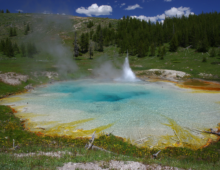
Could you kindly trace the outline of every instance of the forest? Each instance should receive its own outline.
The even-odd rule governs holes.
[[[220,43],[220,13],[214,12],[210,13],[203,13],[199,15],[189,15],[189,17],[181,16],[183,17],[174,17],[172,18],[166,17],[163,23],[158,21],[156,23],[148,22],[127,16],[118,21],[116,29],[112,28],[110,23],[108,27],[101,28],[99,24],[95,30],[91,29],[90,33],[82,34],[79,41],[81,52],[88,51],[89,39],[95,42],[94,49],[98,51],[103,51],[103,46],[116,45],[120,48],[119,53],[124,53],[128,50],[130,55],[137,55],[138,57],[153,56],[155,55],[155,50],[158,46],[159,55],[164,55],[166,51],[162,49],[164,43],[169,43],[169,51],[173,52],[177,51],[178,47],[190,47],[194,49],[199,52],[208,52],[210,47],[219,47]],[[89,23],[89,28],[92,28],[93,24]]]

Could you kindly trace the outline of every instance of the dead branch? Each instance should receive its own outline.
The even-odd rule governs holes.
[[[155,159],[161,151],[160,149],[157,153],[153,154],[153,158]]]

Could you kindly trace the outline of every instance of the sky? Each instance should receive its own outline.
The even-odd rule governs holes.
[[[220,13],[220,0],[0,0],[0,10],[4,10],[9,9],[10,12],[13,13],[20,11],[24,13],[41,13],[50,14],[48,13],[58,14],[78,16],[85,17],[98,17],[118,19],[122,18],[124,16],[129,16],[148,21],[149,19],[153,22],[157,21],[163,21],[168,15],[169,17],[176,16],[181,16],[183,15],[188,16],[191,14],[197,15],[203,13],[201,12],[207,13],[216,11]]]

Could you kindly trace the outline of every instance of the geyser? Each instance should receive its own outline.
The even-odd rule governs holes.
[[[122,70],[122,76],[119,78],[118,78],[114,80],[119,81],[132,82],[139,81],[141,80],[137,79],[133,71],[131,70],[128,57],[128,51],[127,53],[127,57],[125,59]]]

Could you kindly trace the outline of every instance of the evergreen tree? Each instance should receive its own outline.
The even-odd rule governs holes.
[[[77,49],[79,49],[77,44],[77,40],[76,31],[75,33],[75,37],[73,45],[74,43],[74,54],[75,60],[79,55],[79,50]]]
[[[165,56],[166,54],[166,47],[164,45],[162,48],[162,55]]]
[[[14,52],[20,53],[17,43],[15,43],[14,42],[13,47]]]
[[[14,57],[14,52],[11,40],[8,38],[6,39],[5,48],[5,54],[9,57]]]
[[[15,27],[14,26],[13,32],[13,36],[17,36],[17,32]]]
[[[27,28],[27,31],[30,31],[30,27],[28,22],[27,26],[26,30]]]
[[[109,21],[109,28],[112,28],[112,25]]]
[[[147,48],[145,48],[143,43],[139,43],[138,52],[138,57],[140,58],[145,57],[146,53],[145,55],[145,49]]]
[[[10,13],[11,12],[7,9],[6,8],[6,13]]]
[[[207,62],[207,60],[205,56],[203,56],[203,58],[202,62]]]
[[[176,52],[178,48],[178,41],[177,36],[178,35],[174,34],[172,40],[171,38],[170,47],[170,51],[172,52]]]
[[[100,50],[98,48],[98,43],[95,42],[95,51],[96,51]]]
[[[157,54],[158,58],[160,56],[162,56],[162,52],[161,45],[159,45],[158,50],[158,56]]]
[[[208,42],[207,36],[205,33],[203,39],[198,42],[197,49],[198,52],[207,52],[208,50],[208,45],[209,47]]]
[[[217,51],[217,55],[220,56],[220,46]]]
[[[1,10],[1,13],[4,13],[4,10]]]
[[[12,27],[10,27],[9,36],[12,37],[13,35],[13,31]]]
[[[103,39],[102,30],[100,30],[99,37],[98,45],[99,51],[101,51],[102,53],[103,49]]]
[[[5,51],[5,41],[3,40],[1,40],[0,45],[0,51],[3,52]]]
[[[151,43],[150,50],[150,56],[155,56],[155,47],[154,42],[152,45]]]
[[[92,39],[93,38],[94,30],[91,30],[90,33],[90,39]]]
[[[87,23],[87,28],[90,28],[94,26],[94,23],[91,21],[89,21],[88,25]]]
[[[26,57],[26,51],[24,43],[22,43],[20,49],[22,56],[22,57]]]
[[[90,42],[89,51],[90,59],[92,59],[93,53],[92,44]]]
[[[24,35],[27,35],[30,30],[30,28],[29,23],[28,23],[25,29]]]

